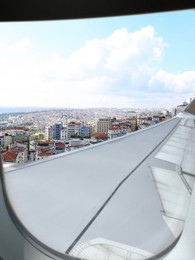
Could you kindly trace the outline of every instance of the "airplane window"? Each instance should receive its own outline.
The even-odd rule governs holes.
[[[162,187],[168,185],[170,179],[175,185],[171,195],[175,200],[175,190],[179,187],[182,203],[189,200],[194,182],[193,173],[181,180],[178,175],[183,168],[193,171],[186,158],[184,166],[180,166],[181,158],[185,158],[183,150],[190,135],[189,129],[193,128],[194,121],[190,118],[181,119],[181,125],[188,129],[174,132],[173,138],[162,147],[161,145],[178,124],[180,119],[176,118],[163,125],[163,130],[159,132],[154,131],[161,121],[165,121],[183,110],[195,96],[195,19],[194,10],[180,11],[105,18],[30,22],[8,22],[0,23],[0,150],[5,173],[6,185],[10,198],[21,221],[20,225],[27,229],[24,233],[31,243],[26,246],[26,254],[35,251],[36,246],[40,244],[43,259],[47,259],[53,254],[60,257],[65,254],[92,260],[94,251],[87,251],[91,257],[85,258],[85,249],[92,245],[100,256],[104,259],[106,252],[112,252],[110,259],[118,254],[124,258],[128,252],[140,259],[149,258],[172,245],[183,228],[183,220],[188,204],[178,209],[176,213],[172,211],[172,205],[167,198],[167,194]],[[142,128],[146,129],[144,137],[139,139],[139,145],[135,142],[123,142],[127,135]],[[56,218],[53,208],[58,212],[61,205],[66,205],[66,212]],[[154,165],[144,163],[155,150],[159,150],[155,158],[150,158]],[[164,229],[159,236],[164,239],[156,239],[156,227]],[[173,213],[174,225],[165,213]],[[150,222],[145,222],[145,214],[140,214],[144,208]],[[131,237],[126,233],[127,223],[130,224]],[[122,196],[129,199],[126,204],[120,202]],[[151,218],[150,213],[154,206],[158,209]],[[144,181],[132,174],[137,170]],[[93,148],[98,143],[99,158]],[[131,186],[125,185],[132,173]],[[103,149],[105,139],[109,145],[108,149]],[[0,244],[3,255],[9,254]],[[123,137],[117,142],[108,139]],[[153,125],[151,132],[147,132],[147,127]],[[180,156],[176,157],[172,154],[176,151]],[[79,152],[81,147],[85,148],[83,153]],[[35,177],[42,179],[38,184]],[[175,226],[178,221],[179,233]],[[73,156],[63,156],[66,152]],[[37,209],[35,217],[33,205]],[[27,198],[33,203],[26,203]],[[133,220],[128,220],[129,213]],[[52,237],[48,228],[52,229]],[[135,207],[132,211],[131,202]],[[121,211],[126,215],[121,217]],[[68,195],[63,192],[68,191]]]

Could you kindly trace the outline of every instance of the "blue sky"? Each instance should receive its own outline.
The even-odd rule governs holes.
[[[79,107],[162,107],[172,108],[195,94],[195,14],[193,10],[183,11],[107,18],[76,20],[33,22],[0,23],[0,77],[1,105],[12,106]]]

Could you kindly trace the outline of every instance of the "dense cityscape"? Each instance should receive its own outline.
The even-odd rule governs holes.
[[[185,102],[172,109],[150,109],[104,108],[78,109],[28,109],[15,112],[6,112],[6,110],[0,113],[0,152],[4,167],[17,167],[23,164],[47,158],[58,154],[67,152],[87,146],[92,145],[125,135],[150,126],[166,120],[172,118],[185,109],[189,102]]]

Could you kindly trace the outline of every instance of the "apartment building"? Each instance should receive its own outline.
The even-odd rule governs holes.
[[[47,140],[51,140],[53,137],[53,126],[46,126],[45,129],[45,139]]]
[[[81,123],[71,122],[70,122],[67,127],[68,135],[68,139],[72,138],[70,137],[76,135],[80,136],[81,134],[81,129],[82,125]]]
[[[92,132],[92,128],[89,126],[83,126],[81,127],[81,131],[80,135],[82,138],[87,137],[91,137]]]
[[[117,126],[110,128],[108,131],[108,138],[111,139],[119,137],[124,135],[128,133],[129,129],[128,127],[124,126],[123,127],[119,126]]]
[[[101,133],[108,133],[108,131],[112,126],[112,120],[109,116],[108,118],[99,118],[96,124],[96,132]]]
[[[67,140],[68,138],[68,132],[67,128],[63,128],[61,131],[61,140]]]
[[[53,127],[53,139],[56,140],[61,140],[61,134],[62,126],[62,122],[58,122],[54,124]]]
[[[26,149],[22,147],[13,147],[8,151],[7,151],[4,153],[2,153],[2,158],[3,162],[10,162],[18,164],[22,163],[26,163],[27,161],[27,149]]]

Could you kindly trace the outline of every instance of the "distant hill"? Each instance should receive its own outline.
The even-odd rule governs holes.
[[[36,111],[44,110],[47,108],[33,107],[12,107],[0,106],[0,114],[13,113],[21,113],[19,112],[23,113],[27,112]]]

